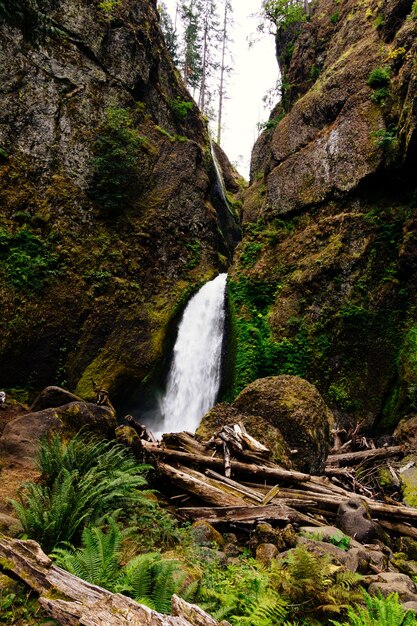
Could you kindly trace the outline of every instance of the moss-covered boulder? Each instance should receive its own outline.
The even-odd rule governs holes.
[[[243,390],[231,406],[224,403],[216,406],[204,417],[197,431],[197,435],[206,439],[224,424],[242,421],[250,434],[272,450],[275,460],[288,467],[293,467],[301,471],[318,473],[322,470],[328,453],[330,441],[330,426],[334,418],[315,387],[307,381],[295,376],[285,376],[269,377],[257,380]]]

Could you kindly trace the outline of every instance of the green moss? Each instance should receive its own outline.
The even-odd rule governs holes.
[[[308,330],[305,324],[301,322],[297,329],[294,337],[278,341],[274,338],[268,322],[268,313],[275,299],[275,295],[281,286],[257,279],[251,279],[241,275],[238,280],[228,280],[228,292],[232,325],[233,381],[231,397],[235,397],[243,388],[258,378],[272,375],[287,374],[305,376],[310,362],[311,348]]]
[[[391,71],[388,65],[383,67],[378,67],[371,71],[368,78],[367,84],[372,88],[379,88],[388,86],[390,82]]]
[[[257,242],[248,242],[243,245],[240,256],[240,262],[242,266],[248,269],[254,266],[260,255],[264,247],[263,243]]]
[[[140,178],[139,173],[143,167],[140,156],[146,141],[133,126],[132,114],[126,109],[111,107],[105,110],[105,120],[99,127],[93,147],[95,155],[92,163],[93,169],[93,176],[89,191],[90,195],[103,209],[107,215],[112,215],[121,211],[128,201],[131,195],[138,191],[140,184]]]
[[[186,119],[189,113],[193,107],[193,102],[181,100],[182,99],[178,96],[174,99],[170,99],[168,103],[172,113],[173,113],[174,117],[177,121],[182,122]]]
[[[7,281],[15,288],[23,291],[32,292],[41,291],[47,279],[57,274],[58,268],[58,255],[52,252],[48,244],[25,229],[19,230],[15,234],[0,228],[0,268],[4,273]]]
[[[193,240],[195,241],[185,243],[186,247],[190,252],[189,260],[187,262],[187,269],[192,269],[196,267],[200,262],[201,258],[202,248],[201,244],[199,240]]]

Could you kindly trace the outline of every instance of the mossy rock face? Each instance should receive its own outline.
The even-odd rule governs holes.
[[[224,404],[216,405],[202,420],[197,434],[206,439],[223,425],[242,421],[249,433],[269,448],[273,453],[273,458],[285,466],[308,472],[321,473],[330,445],[330,428],[333,422],[333,416],[315,387],[307,381],[298,377],[286,375],[259,379],[244,389],[232,405]]]
[[[46,385],[60,385],[75,391],[85,399],[94,399],[92,380],[109,390],[117,403],[146,381],[164,357],[172,327],[188,296],[204,282],[213,278],[231,257],[232,251],[225,235],[229,211],[212,198],[216,181],[206,124],[175,69],[165,46],[154,1],[136,3],[115,2],[110,15],[98,2],[63,0],[45,6],[44,27],[34,23],[29,34],[17,18],[1,21],[0,34],[9,42],[1,61],[8,80],[0,96],[1,109],[9,111],[10,124],[3,124],[0,152],[0,300],[2,315],[0,358],[8,364],[1,382],[6,390],[21,387],[30,391],[29,401]],[[221,155],[228,190],[234,194],[240,186],[225,155]],[[63,32],[72,32],[75,38],[63,44]],[[178,107],[183,107],[187,115],[178,117]]]
[[[307,381],[296,376],[285,376],[271,377],[257,380],[242,391],[234,403],[234,407],[239,411],[258,417],[267,425],[271,425],[279,430],[290,449],[298,451],[293,456],[293,466],[302,471],[318,473],[322,470],[328,453],[330,441],[330,427],[333,421],[333,416],[315,387]]]
[[[416,326],[417,230],[415,207],[415,158],[417,142],[417,117],[411,94],[415,94],[415,61],[417,53],[417,20],[409,19],[412,2],[387,2],[346,0],[338,5],[336,21],[334,0],[317,0],[309,20],[295,29],[279,29],[277,36],[277,52],[285,89],[280,102],[271,113],[272,122],[259,137],[252,153],[251,183],[243,198],[243,238],[236,251],[228,285],[231,319],[233,360],[229,398],[233,400],[248,383],[265,376],[285,374],[298,375],[315,384],[340,424],[348,427],[360,421],[381,431],[392,430],[402,417],[417,410]],[[379,67],[390,77],[382,95],[368,83],[370,74]],[[375,18],[385,18],[380,28],[375,28]]]

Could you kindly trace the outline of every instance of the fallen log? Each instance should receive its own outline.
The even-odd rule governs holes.
[[[224,490],[207,482],[204,478],[204,475],[194,472],[188,468],[182,468],[178,469],[166,464],[160,463],[157,468],[176,485],[181,488],[197,496],[203,501],[216,506],[242,506],[247,504],[242,497],[228,493]],[[225,489],[228,487],[224,485]]]
[[[180,508],[179,513],[192,520],[203,520],[212,524],[223,523],[246,523],[251,524],[261,521],[278,521],[288,523],[303,523],[307,521],[317,526],[323,526],[324,524],[315,520],[312,517],[304,515],[298,511],[282,504],[278,505],[256,506],[232,507],[220,507],[212,508],[196,507]]]
[[[242,494],[246,497],[254,501],[259,503],[263,503],[263,496],[252,489],[248,488],[241,484],[212,470],[208,469],[205,473],[208,476],[226,484],[232,487],[237,491]]]
[[[392,532],[401,536],[407,536],[417,540],[417,529],[414,527],[406,523],[396,523],[391,521],[385,520],[380,520],[379,522],[381,526]]]
[[[77,624],[88,626],[219,626],[218,622],[199,608],[189,604],[177,597],[173,597],[173,615],[163,615],[120,594],[114,594],[98,586],[90,584],[58,567],[42,551],[39,545],[33,541],[25,541],[0,537],[0,572],[16,576],[40,595],[39,602],[46,612],[63,626],[73,626]]]
[[[337,454],[327,456],[326,469],[334,465],[339,466],[351,465],[363,461],[370,459],[374,460],[386,458],[404,453],[405,448],[402,446],[396,446],[383,448],[379,448],[355,452]]]
[[[311,475],[300,472],[291,470],[286,470],[277,466],[270,467],[237,461],[231,460],[231,466],[233,474],[245,474],[255,476],[258,478],[282,480],[292,482],[305,482],[311,479]],[[223,470],[224,466],[224,459],[198,454],[192,454],[160,447],[150,443],[142,441],[142,446],[144,450],[158,458],[162,458],[171,461],[177,461],[185,464],[189,464]]]

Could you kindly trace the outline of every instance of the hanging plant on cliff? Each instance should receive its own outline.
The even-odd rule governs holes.
[[[93,175],[89,190],[90,195],[102,208],[107,215],[115,214],[124,208],[129,199],[138,188],[140,183],[141,161],[140,157],[145,140],[133,126],[133,122],[129,111],[121,108],[112,107],[105,110],[105,120],[99,128],[93,148],[95,156],[93,160]]]
[[[276,28],[285,30],[287,28],[291,25],[305,21],[309,13],[309,4],[308,0],[264,0],[262,7],[262,18],[267,20],[273,24]]]

